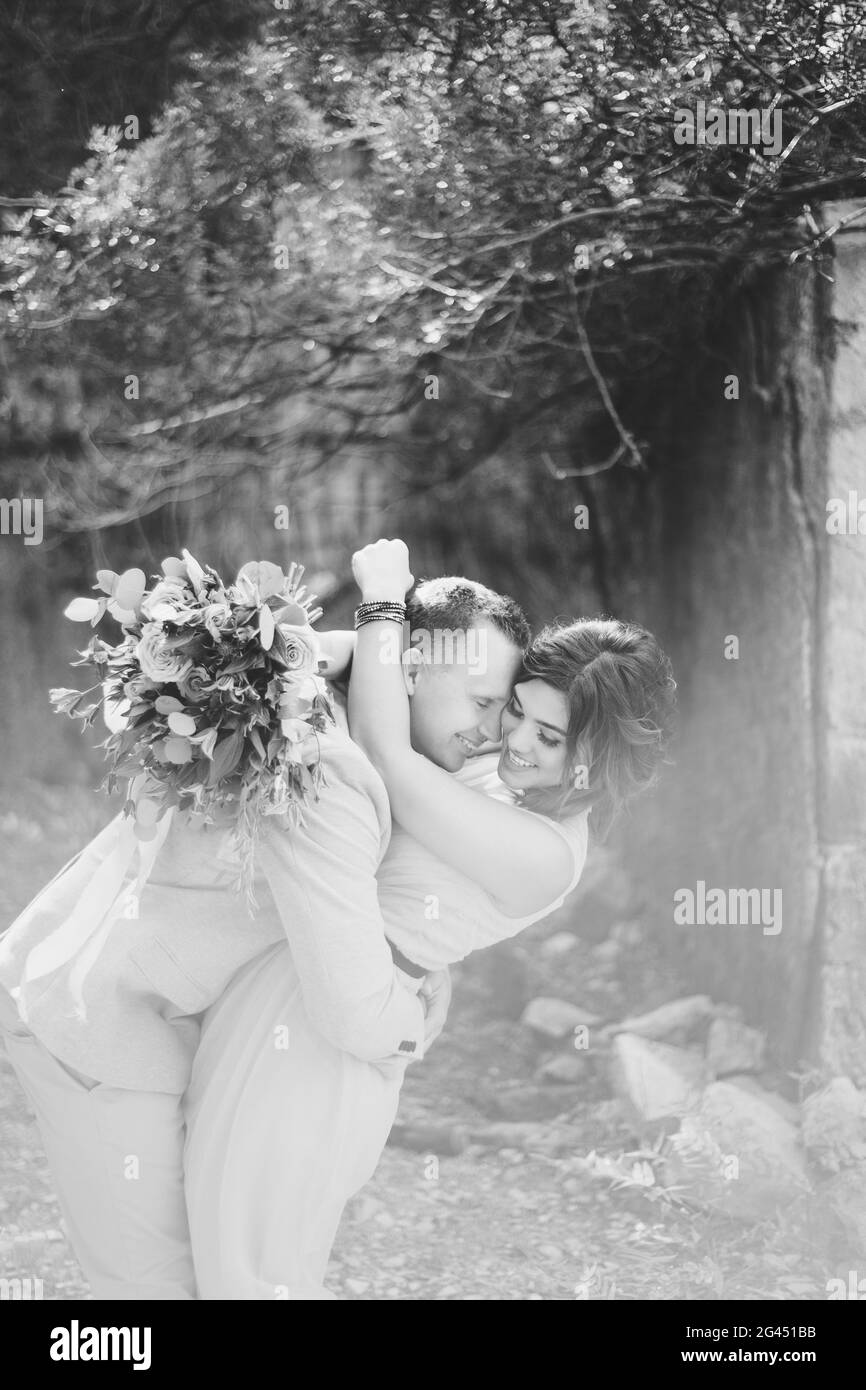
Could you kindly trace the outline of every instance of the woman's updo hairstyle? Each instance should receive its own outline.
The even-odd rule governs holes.
[[[567,739],[569,756],[560,786],[527,793],[523,804],[529,809],[561,819],[591,805],[590,824],[596,837],[602,840],[619,812],[632,797],[655,782],[672,730],[676,685],[669,660],[650,632],[638,626],[613,619],[595,618],[548,626],[533,640],[516,683],[538,678],[565,694],[569,708]]]

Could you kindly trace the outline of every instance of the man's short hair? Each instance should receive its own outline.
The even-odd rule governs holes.
[[[479,621],[487,620],[523,652],[529,647],[532,635],[529,624],[521,608],[511,597],[499,594],[479,583],[464,577],[445,576],[419,581],[406,600],[406,617],[410,625],[410,635],[421,629],[429,633],[435,630],[467,630]]]

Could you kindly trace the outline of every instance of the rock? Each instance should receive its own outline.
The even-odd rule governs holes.
[[[609,939],[601,942],[593,948],[592,954],[594,963],[606,966],[611,966],[616,963],[623,949],[621,943],[615,939]]]
[[[709,997],[704,995],[696,995],[671,1001],[650,1012],[624,1020],[616,1026],[616,1032],[625,1032],[652,1040],[679,1038],[683,1039],[700,1027],[713,1012],[713,1004]]]
[[[714,1075],[719,1078],[732,1073],[747,1073],[760,1071],[764,1064],[765,1052],[765,1035],[758,1030],[748,1026],[735,1017],[722,1015],[712,1019],[707,1040],[707,1063]]]
[[[798,1107],[776,1092],[768,1089],[760,1084],[759,1080],[750,1074],[733,1074],[725,1077],[725,1081],[761,1098],[765,1103],[773,1108],[785,1120],[796,1128],[799,1126],[800,1117]]]
[[[564,1251],[559,1247],[550,1243],[542,1243],[537,1248],[537,1253],[546,1259],[557,1262],[561,1261],[564,1257]]]
[[[809,1096],[801,1106],[804,1144],[811,1158],[825,1173],[838,1173],[843,1169],[866,1164],[866,1095],[859,1091],[848,1077],[836,1077],[826,1086]]]
[[[545,1062],[538,1070],[536,1074],[537,1079],[544,1083],[574,1085],[584,1079],[586,1072],[586,1056],[576,1051],[571,1051],[554,1057]]]
[[[424,1153],[432,1153],[440,1155],[456,1155],[462,1152],[468,1141],[464,1128],[459,1125],[401,1124],[395,1123],[390,1131],[387,1142],[389,1147],[398,1147]]]
[[[554,933],[542,942],[539,948],[539,954],[546,959],[556,959],[571,951],[578,944],[579,938],[569,931],[559,931]]]
[[[610,934],[611,939],[620,946],[627,949],[637,947],[643,942],[645,934],[643,923],[636,919],[621,922],[614,926]]]
[[[838,1223],[840,1237],[858,1258],[866,1259],[866,1164],[857,1168],[850,1168],[838,1173],[820,1186],[818,1194],[816,1213],[819,1220]]]
[[[678,1132],[667,1140],[662,1175],[665,1186],[676,1186],[682,1196],[702,1205],[745,1220],[760,1221],[811,1190],[808,1173],[798,1140],[798,1129],[769,1102],[769,1097],[722,1080],[706,1087],[698,1111],[683,1118]]]
[[[614,1038],[612,1060],[612,1082],[617,1095],[628,1104],[641,1122],[652,1122],[672,1116],[680,1117],[698,1105],[704,1085],[709,1079],[703,1058],[699,1053],[621,1032]]]
[[[595,1025],[599,1020],[599,1016],[584,1008],[569,1001],[549,996],[539,996],[531,1001],[526,1007],[521,1018],[522,1024],[545,1036],[558,1039],[572,1033],[578,1025]]]
[[[573,1090],[560,1086],[541,1089],[533,1086],[519,1086],[496,1092],[489,1097],[489,1113],[507,1121],[530,1122],[551,1119],[573,1107],[579,1097]]]
[[[349,1278],[345,1280],[345,1286],[350,1292],[360,1296],[367,1292],[370,1287],[370,1283],[367,1279]]]

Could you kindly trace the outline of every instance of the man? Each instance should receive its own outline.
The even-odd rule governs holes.
[[[349,736],[344,721],[321,739],[324,787],[301,827],[264,836],[257,858],[256,892],[261,910],[248,921],[234,894],[227,835],[192,819],[173,824],[137,903],[136,916],[114,920],[84,983],[85,1016],[75,1009],[76,958],[22,985],[25,960],[69,916],[111,861],[120,818],[107,827],[13,924],[0,943],[0,1018],[10,1058],[35,1111],[73,1243],[96,1298],[196,1298],[183,1185],[183,1103],[204,1012],[222,996],[237,971],[286,938],[312,1025],[330,1045],[371,1062],[420,1056],[443,1024],[448,991],[431,1010],[425,1035],[424,1006],[405,986],[381,930],[375,874],[389,842],[390,814],[384,784]],[[433,655],[426,674],[414,677],[411,706],[412,736],[416,749],[453,772],[485,741],[498,738],[500,716],[529,637],[527,624],[515,603],[461,578],[419,585],[409,616],[417,632],[474,628],[484,636],[484,670]]]

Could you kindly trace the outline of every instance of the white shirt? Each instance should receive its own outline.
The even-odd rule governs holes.
[[[510,937],[556,910],[577,884],[585,862],[588,839],[588,810],[562,821],[543,817],[566,841],[574,859],[574,871],[568,888],[542,910],[520,918],[505,916],[481,886],[443,862],[395,822],[389,847],[378,870],[379,899],[388,937],[407,958],[427,970],[441,969],[478,950]],[[479,793],[516,804],[517,798],[497,776],[498,753],[469,759],[456,778]]]

